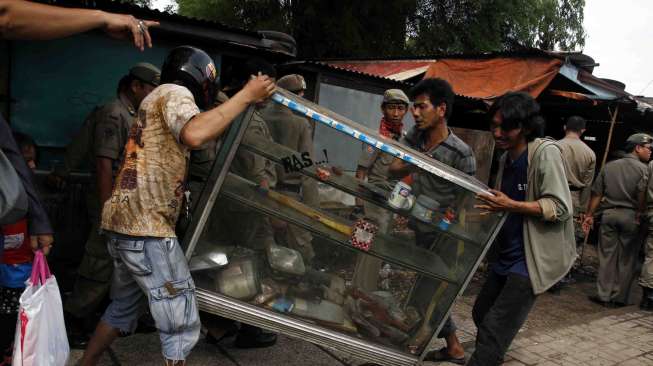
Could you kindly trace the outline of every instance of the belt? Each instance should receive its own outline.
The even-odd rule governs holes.
[[[302,188],[301,184],[288,184],[280,182],[277,182],[276,186],[276,190],[282,191],[286,191],[295,193],[300,194]]]

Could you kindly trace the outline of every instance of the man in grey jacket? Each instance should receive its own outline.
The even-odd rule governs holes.
[[[518,92],[511,92],[500,98],[490,109],[491,128],[497,147],[506,151],[500,160],[495,191],[491,189],[492,195],[479,195],[477,208],[493,212],[505,211],[509,214],[493,245],[489,259],[491,269],[473,308],[473,318],[478,330],[476,341],[476,349],[467,365],[497,365],[501,363],[509,346],[527,317],[537,297],[561,279],[570,269],[576,257],[571,196],[566,177],[560,149],[553,141],[540,138],[544,131],[544,119],[539,115],[540,107],[529,94]]]

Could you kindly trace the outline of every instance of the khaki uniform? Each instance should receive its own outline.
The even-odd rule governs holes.
[[[121,94],[117,99],[94,110],[86,120],[80,132],[67,148],[65,161],[64,165],[68,172],[78,166],[85,161],[92,173],[91,183],[87,196],[87,208],[92,227],[85,248],[85,252],[78,270],[78,275],[71,295],[66,301],[65,310],[77,316],[82,317],[96,310],[108,293],[113,271],[113,261],[108,252],[105,237],[99,233],[100,225],[100,203],[96,185],[95,166],[95,160],[98,156],[113,159],[113,170],[115,175],[124,157],[124,149],[127,139],[129,129],[133,123],[136,112],[126,97]]]
[[[575,234],[577,243],[582,243],[584,239],[584,234],[580,222],[580,216],[584,213],[588,206],[591,190],[592,181],[594,177],[596,161],[595,153],[583,142],[579,139],[566,137],[558,141],[558,145],[562,152],[563,161],[565,165],[565,171],[571,194],[574,216]]]
[[[368,182],[384,189],[392,190],[399,180],[390,178],[388,172],[390,165],[393,161],[394,157],[377,149],[367,145],[363,145],[361,155],[358,162],[358,166],[367,169],[367,176]],[[382,266],[382,260],[372,256],[363,254],[357,256],[357,262],[352,282],[356,286],[366,291],[374,291],[378,290],[378,274]],[[392,221],[393,215],[392,211],[382,208],[366,201],[363,201],[365,216],[375,220],[379,226],[379,232],[386,234],[390,234],[392,227]]]
[[[648,225],[648,234],[646,240],[645,254],[646,254],[639,280],[640,285],[649,289],[653,289],[653,176],[653,161],[648,164],[648,175],[646,189],[646,197]]]
[[[600,229],[600,237],[598,250],[599,260],[599,269],[597,279],[597,294],[601,300],[632,305],[634,285],[637,278],[637,265],[640,246],[639,233],[639,226],[636,221],[638,206],[638,194],[645,189],[648,173],[648,167],[632,154],[628,154],[623,158],[608,163],[598,176],[592,188],[593,193],[603,195],[603,211]]]
[[[306,119],[295,114],[288,108],[275,103],[269,103],[261,111],[261,115],[268,127],[273,140],[277,143],[287,147],[301,154],[307,152],[313,157],[314,151],[311,126]],[[314,208],[319,208],[319,199],[316,181],[297,172],[286,173],[281,165],[275,164],[277,179],[276,191],[300,201]],[[289,224],[285,233],[276,236],[279,241],[300,252],[306,262],[310,262],[315,255],[312,245],[312,235],[306,230]]]

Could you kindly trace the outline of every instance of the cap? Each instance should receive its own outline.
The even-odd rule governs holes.
[[[628,143],[632,143],[638,145],[642,145],[648,143],[652,143],[653,141],[653,137],[647,134],[643,133],[637,133],[628,137],[627,142]]]
[[[398,89],[389,89],[385,91],[383,99],[383,103],[403,103],[407,105],[409,104],[409,99],[405,93],[402,90]]]
[[[307,89],[306,83],[304,79],[301,75],[297,74],[291,74],[284,76],[277,81],[277,86],[292,92],[296,93],[303,90]]]
[[[157,86],[160,84],[160,77],[161,71],[155,66],[149,63],[138,63],[132,67],[129,72],[130,75],[144,82]]]

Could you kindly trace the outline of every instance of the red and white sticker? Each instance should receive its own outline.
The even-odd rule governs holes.
[[[369,251],[371,247],[376,234],[378,231],[378,226],[375,224],[363,218],[356,221],[354,225],[352,235],[350,239],[350,244],[354,247],[361,250],[365,251]]]

